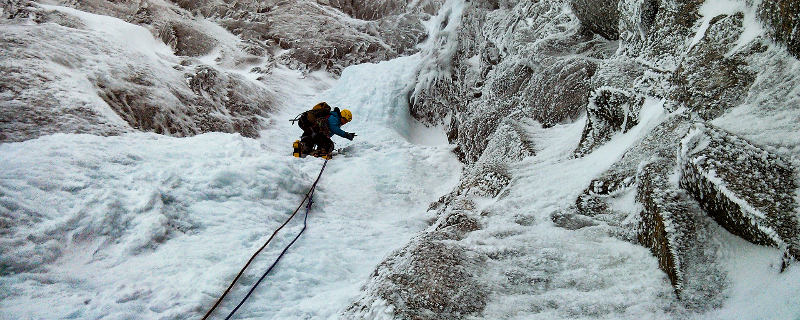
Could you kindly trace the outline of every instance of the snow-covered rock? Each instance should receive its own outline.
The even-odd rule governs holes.
[[[794,198],[794,192],[798,187],[794,169],[791,163],[770,152],[736,136],[714,127],[697,123],[688,134],[683,138],[679,152],[680,186],[688,191],[719,224],[732,233],[756,244],[778,247],[796,258],[800,255],[798,247],[798,234],[800,230],[796,213],[797,207]]]
[[[796,59],[788,58],[793,49],[784,47],[794,31],[794,20],[785,18],[795,7],[784,2],[629,0],[616,2],[560,1],[517,2],[471,2],[462,9],[457,38],[447,27],[433,33],[438,45],[422,49],[441,67],[422,70],[412,99],[411,114],[423,122],[448,125],[450,141],[458,145],[457,154],[474,171],[466,170],[461,185],[472,185],[493,137],[509,120],[517,122],[536,121],[546,128],[580,119],[586,113],[586,130],[574,153],[578,157],[587,155],[638,124],[637,113],[644,99],[661,99],[668,116],[647,131],[609,170],[594,178],[571,207],[551,214],[552,222],[569,229],[580,229],[606,223],[622,229],[631,227],[626,215],[614,214],[613,204],[633,189],[640,190],[641,213],[643,242],[662,260],[661,268],[669,274],[677,291],[686,297],[715,296],[720,287],[707,285],[699,270],[715,267],[714,257],[696,258],[704,245],[688,245],[687,236],[667,227],[674,220],[702,226],[690,236],[705,242],[713,236],[713,223],[704,222],[702,201],[696,202],[670,177],[678,163],[675,150],[692,122],[714,119],[727,129],[744,133],[765,145],[778,147],[782,155],[798,156],[799,146],[790,133],[799,127],[784,120],[796,118],[797,91]],[[490,172],[513,184],[514,174],[500,174],[515,158],[492,163]],[[783,193],[789,195],[798,188],[793,181]],[[627,231],[615,231],[624,239],[635,241]],[[737,122],[738,117],[749,119],[746,125]],[[497,196],[492,193],[477,193],[473,196]],[[796,233],[797,225],[786,228]],[[760,133],[757,128],[769,128]],[[687,272],[694,276],[683,278]]]
[[[764,0],[759,2],[758,13],[760,19],[768,26],[768,34],[776,41],[785,45],[787,49],[795,57],[800,59],[800,19],[797,18],[800,13],[800,3],[789,0]]]
[[[575,151],[575,155],[578,157],[585,155],[609,140],[614,133],[619,132],[625,133],[638,123],[639,112],[644,101],[644,97],[634,95],[629,92],[619,90],[608,87],[604,87],[596,89],[590,98],[587,107],[587,115],[586,126],[579,147]]]
[[[658,159],[641,166],[636,178],[637,188],[636,193],[637,201],[643,205],[639,222],[637,238],[640,244],[649,248],[658,259],[659,266],[668,276],[677,294],[686,305],[692,308],[703,309],[718,307],[723,297],[721,288],[725,285],[724,275],[716,259],[716,252],[718,245],[710,241],[712,231],[706,218],[695,201],[685,192],[669,181],[670,176],[675,168],[675,162],[669,159]]]
[[[180,7],[217,22],[245,41],[268,52],[278,60],[292,68],[308,71],[323,68],[338,75],[347,66],[360,63],[381,61],[415,52],[415,46],[423,40],[427,33],[422,23],[441,6],[441,1],[416,1],[412,2],[391,0],[361,1],[357,2],[349,1],[222,1],[211,0],[207,1],[176,1]]]
[[[29,16],[32,9],[33,11],[33,5],[30,1],[26,0],[10,0],[0,3],[0,19],[4,19],[25,18]]]
[[[4,91],[1,99],[4,141],[21,141],[57,132],[111,135],[137,130],[149,131],[176,136],[187,136],[210,131],[239,132],[246,136],[256,137],[266,123],[267,112],[275,104],[272,92],[236,74],[227,74],[198,63],[191,69],[192,63],[169,55],[169,49],[157,40],[145,29],[111,18],[60,10],[41,9],[38,15],[45,18],[39,23],[23,26],[21,20],[9,21],[1,26],[3,41],[11,45],[4,49],[6,56],[0,67],[6,76],[2,79]],[[98,25],[105,29],[115,25],[127,32],[129,37],[141,37],[153,47],[134,48],[123,37],[109,41],[104,36],[106,31],[95,29]]]
[[[437,61],[436,68],[423,69],[420,74],[420,81],[412,97],[411,115],[430,124],[438,124],[450,114],[449,139],[459,146],[459,156],[467,163],[476,162],[488,144],[488,139],[504,118],[532,118],[547,127],[576,120],[581,116],[588,100],[590,80],[596,69],[596,57],[608,57],[613,51],[607,40],[580,33],[580,22],[570,9],[566,1],[523,2],[496,10],[492,3],[483,1],[471,2],[458,11],[461,15],[459,23],[455,27],[452,22],[433,32],[437,45],[426,48],[422,51]]]
[[[748,65],[742,57],[756,51],[762,51],[766,50],[760,42],[755,42],[748,47],[732,54],[737,41],[742,36],[744,14],[738,13],[734,15],[720,15],[710,19],[708,27],[700,40],[692,46],[670,78],[673,89],[670,93],[670,99],[681,103],[697,113],[704,119],[712,119],[719,116],[729,109],[741,104],[755,78],[756,73]]]
[[[384,317],[394,319],[460,319],[480,313],[486,305],[488,292],[485,284],[479,279],[485,266],[486,256],[473,251],[454,240],[461,240],[470,232],[480,229],[479,223],[471,215],[475,214],[475,204],[469,200],[458,196],[446,207],[439,208],[439,219],[425,231],[413,239],[403,248],[391,254],[378,265],[365,287],[362,296],[344,312],[344,316],[349,319],[379,319]]]
[[[609,40],[617,40],[619,37],[619,29],[618,25],[619,21],[618,1],[610,0],[595,1],[587,0],[570,0],[572,10],[581,22],[582,27],[589,32],[600,35]]]

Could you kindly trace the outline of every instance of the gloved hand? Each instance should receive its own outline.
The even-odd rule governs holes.
[[[356,135],[355,133],[347,133],[347,134],[346,138],[351,141],[353,140]]]

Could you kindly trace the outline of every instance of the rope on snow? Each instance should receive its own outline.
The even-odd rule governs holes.
[[[317,178],[299,206],[279,228],[277,228],[271,236],[253,255],[237,275],[225,291],[206,314],[202,319],[206,320],[219,305],[248,267],[256,257],[272,240],[282,228],[287,225],[308,200],[304,220],[304,225],[300,232],[283,251],[257,282],[253,286],[247,294],[225,319],[230,319],[234,314],[244,303],[250,296],[256,288],[274,267],[305,230],[307,225],[307,220],[308,214],[313,203],[313,194],[318,183],[327,164],[328,159],[326,159]]]

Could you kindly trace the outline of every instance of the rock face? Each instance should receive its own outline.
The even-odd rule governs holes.
[[[716,128],[699,124],[694,126],[682,141],[679,161],[680,169],[680,186],[688,191],[719,224],[732,233],[756,244],[772,246],[787,250],[793,257],[798,257],[798,232],[800,228],[795,213],[797,205],[794,200],[794,192],[798,187],[791,164],[772,153]]]
[[[693,243],[694,237],[697,231],[689,208],[684,205],[685,201],[681,201],[681,192],[670,187],[666,179],[670,169],[669,162],[662,159],[662,163],[656,162],[645,165],[638,174],[637,181],[637,201],[645,205],[643,213],[638,240],[643,245],[650,248],[659,259],[659,266],[666,271],[677,292],[681,291],[685,282],[682,267],[682,250]]]
[[[337,0],[329,1],[224,1],[209,0],[205,1],[175,1],[182,8],[215,21],[248,43],[253,51],[274,55],[275,59],[293,68],[309,71],[322,68],[336,74],[349,65],[368,62],[377,62],[415,52],[415,47],[427,34],[422,23],[438,10],[442,1],[416,1],[412,3],[394,0],[354,1]]]
[[[720,307],[723,299],[721,292],[725,285],[725,275],[714,262],[718,245],[712,241],[715,230],[708,218],[686,191],[676,188],[669,180],[669,176],[674,169],[674,160],[661,158],[643,165],[637,173],[636,180],[637,189],[636,193],[637,201],[643,205],[638,228],[637,241],[648,248],[658,259],[659,267],[666,272],[676,293],[687,307],[702,310]]]
[[[134,130],[141,130],[176,136],[188,136],[204,132],[238,132],[247,137],[257,137],[274,102],[271,93],[238,75],[228,75],[209,66],[184,67],[176,63],[173,68],[161,68],[161,62],[148,55],[131,51],[113,42],[102,39],[89,32],[74,33],[70,27],[49,23],[45,23],[25,28],[3,27],[2,42],[11,44],[1,67],[6,75],[0,84],[5,94],[1,97],[3,141],[21,141],[59,132],[84,133],[111,135]],[[81,21],[75,17],[71,19],[59,18],[59,21],[75,26]],[[63,15],[47,14],[58,17]]]
[[[741,36],[744,15],[740,13],[732,16],[718,16],[711,19],[710,24],[704,36],[689,52],[672,75],[670,81],[674,88],[670,95],[670,99],[683,102],[686,106],[696,112],[704,119],[712,119],[721,115],[724,111],[740,104],[746,95],[748,87],[754,82],[755,72],[750,69],[742,57],[747,51],[728,56],[728,52],[734,48],[736,40]],[[756,44],[754,48],[747,48],[751,50],[765,50]]]
[[[790,53],[795,57],[800,59],[800,19],[797,18],[800,13],[800,3],[789,0],[767,0],[760,2],[758,9],[759,18],[769,27],[767,32],[776,41],[785,45]]]
[[[158,31],[158,35],[161,40],[172,48],[176,55],[197,57],[208,54],[219,44],[216,40],[205,34],[193,29],[191,25],[177,21],[170,21],[160,25]]]
[[[348,308],[344,316],[351,319],[373,318],[383,312],[396,319],[461,319],[469,315],[481,312],[485,306],[488,293],[487,288],[477,279],[485,265],[485,257],[453,241],[465,238],[466,234],[480,228],[476,219],[469,217],[475,205],[469,201],[454,201],[452,206],[439,209],[440,218],[433,226],[379,264],[365,288],[361,298]]]
[[[449,127],[451,142],[458,144],[460,158],[467,163],[476,162],[486,147],[490,136],[506,114],[511,118],[532,118],[547,127],[577,119],[584,112],[591,86],[590,80],[597,70],[596,58],[611,56],[613,52],[604,42],[582,32],[578,18],[567,10],[563,10],[567,3],[559,1],[524,2],[497,10],[495,3],[488,1],[476,1],[465,7],[459,21],[448,23],[436,36],[439,42],[451,41],[449,46],[431,49],[422,53],[437,57],[436,64],[422,70],[418,86],[412,96],[411,112],[417,119],[432,124],[438,123],[448,115],[452,115]],[[455,36],[450,28],[460,31]]]
[[[33,8],[29,1],[23,0],[10,0],[8,1],[4,1],[0,6],[0,18],[5,19],[11,19],[21,17],[26,17],[29,15],[29,11]]]
[[[432,63],[422,69],[411,99],[411,115],[428,124],[444,124],[461,160],[468,164],[460,186],[441,202],[445,205],[461,196],[502,197],[502,188],[516,179],[508,168],[525,157],[536,156],[536,140],[525,137],[505,143],[529,152],[520,157],[495,155],[492,139],[509,134],[508,123],[537,123],[546,128],[587,118],[583,135],[572,155],[585,158],[618,133],[625,133],[641,122],[643,104],[659,102],[665,113],[610,169],[596,177],[570,208],[550,215],[554,223],[572,231],[605,223],[616,228],[615,236],[649,247],[687,308],[712,308],[721,304],[726,274],[715,264],[717,245],[712,240],[721,227],[751,242],[785,249],[788,256],[797,256],[797,176],[794,161],[800,154],[800,142],[788,137],[799,128],[781,119],[797,119],[797,66],[797,3],[790,1],[764,1],[737,13],[700,15],[704,1],[644,0],[602,1],[546,1],[528,2],[469,1],[460,12],[460,21],[449,20],[433,35],[441,45],[421,51]],[[639,205],[638,226],[631,227],[626,216],[614,214],[611,204],[634,191]],[[751,24],[757,17],[765,31],[759,34]],[[725,130],[717,129],[711,122],[719,122]],[[724,130],[741,132],[741,138]]]
[[[619,39],[619,31],[618,27],[619,19],[619,12],[617,6],[618,1],[608,0],[598,1],[578,0],[574,0],[570,2],[572,10],[581,22],[583,28],[588,32],[600,35],[609,40],[615,40]]]
[[[598,146],[602,145],[610,139],[612,134],[619,132],[625,133],[638,123],[638,118],[641,107],[644,102],[644,98],[633,94],[608,87],[604,87],[596,90],[590,98],[587,107],[587,119],[585,128],[578,149],[575,150],[575,156],[580,157],[591,152]]]

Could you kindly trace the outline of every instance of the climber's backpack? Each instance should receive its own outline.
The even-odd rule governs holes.
[[[305,112],[305,117],[308,121],[321,127],[327,127],[327,122],[326,124],[328,118],[331,114],[331,108],[326,102],[321,102],[316,105],[310,110]]]
[[[294,119],[290,120],[292,123],[297,122],[301,129],[316,132],[328,133],[329,130],[327,120],[331,114],[331,108],[326,102],[320,102],[311,109],[299,115]],[[338,111],[337,107],[334,111]]]

